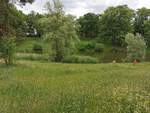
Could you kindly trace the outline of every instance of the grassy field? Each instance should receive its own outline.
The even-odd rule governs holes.
[[[94,65],[86,64],[61,64],[51,63],[32,61],[23,61],[19,60],[15,65],[8,68],[1,64],[0,67],[0,113],[150,113],[150,63],[145,63],[136,65],[130,64],[92,64]]]

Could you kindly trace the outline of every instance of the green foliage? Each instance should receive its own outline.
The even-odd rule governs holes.
[[[22,12],[18,10],[17,9],[14,5],[10,5],[9,8],[9,14],[10,12],[9,17],[9,22],[10,30],[15,33],[13,34],[16,35],[17,41],[23,40],[21,39],[24,35],[25,37],[26,31],[26,15]]]
[[[33,52],[41,54],[43,53],[43,49],[42,44],[38,43],[34,43],[33,48],[32,47]]]
[[[146,20],[148,21],[145,21],[144,26],[144,37],[146,42],[149,47],[150,47],[150,20]]]
[[[51,42],[51,51],[52,51],[50,56],[52,60],[57,62],[62,61],[63,58],[68,55],[72,54],[73,51],[74,53],[75,46],[75,42],[79,40],[78,39],[76,32],[76,24],[73,16],[69,15],[64,15],[63,10],[62,12],[61,2],[58,0],[57,1],[53,1],[53,6],[54,4],[53,8],[49,2],[47,5],[49,12],[48,19],[45,19],[49,24],[46,25],[45,22],[41,22],[45,24],[44,25],[48,26],[49,29],[45,29],[48,31],[45,34],[45,38]]]
[[[142,9],[138,9],[136,12],[135,16],[134,29],[134,33],[138,33],[142,35],[142,37],[145,33],[144,29],[145,27],[144,22],[145,24],[145,20],[146,22],[149,18],[150,14],[150,9],[144,8],[140,8]]]
[[[140,61],[145,59],[146,49],[147,45],[146,47],[146,43],[144,39],[141,35],[137,34],[136,35],[135,37],[133,34],[129,33],[126,35],[125,41],[127,44],[127,58],[129,61],[138,60]]]
[[[95,47],[96,43],[91,41],[90,43],[90,41],[86,43],[85,43],[81,41],[79,44],[78,49],[80,52],[85,52],[92,51]]]
[[[149,28],[150,30],[150,19],[149,21],[150,13],[150,9],[144,8],[140,8],[142,9],[138,9],[136,12],[134,26],[134,33],[138,33],[142,35],[145,39],[146,42],[149,47],[150,45],[150,39],[149,38],[150,34],[149,30],[150,32]]]
[[[124,40],[125,36],[128,32],[132,32],[133,30],[132,25],[133,15],[133,11],[125,5],[121,6],[113,7],[109,7],[100,18],[99,27],[99,40],[103,40],[103,42],[108,42],[116,46],[124,45]]]
[[[14,39],[16,38],[12,37],[5,37],[7,36],[3,37],[0,39],[0,55],[4,60],[6,65],[9,65],[13,63],[15,50],[15,43]]]
[[[87,42],[83,43],[85,42],[80,42],[78,48],[79,51],[82,52],[94,52],[99,53],[104,51],[104,44],[100,43],[92,42],[94,41],[88,41],[90,42]]]
[[[81,63],[85,64],[88,63],[92,63],[93,64],[98,63],[98,60],[95,58],[88,56],[78,56],[72,55],[74,56],[68,56],[64,58],[63,62],[66,63]]]
[[[10,30],[8,22],[9,14],[10,16],[9,9],[9,5],[7,0],[1,0],[0,3],[0,13],[1,11],[0,16],[0,37],[5,35],[9,33],[7,32],[10,32]]]
[[[97,43],[95,46],[95,50],[94,48],[95,52],[99,52],[99,53],[104,51],[104,44]]]
[[[79,34],[81,38],[83,38],[88,39],[86,38],[92,39],[97,37],[98,33],[98,29],[99,15],[97,15],[93,13],[88,13],[78,19],[77,22],[78,20],[79,26],[80,26],[78,32],[79,30]]]
[[[41,37],[43,35],[43,31],[44,27],[41,26],[40,22],[39,22],[41,18],[44,18],[44,15],[42,15],[33,11],[31,13],[26,16],[26,28],[27,36],[30,37]]]

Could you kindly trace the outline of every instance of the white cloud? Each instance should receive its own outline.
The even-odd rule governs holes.
[[[144,7],[150,8],[150,0],[61,0],[64,6],[64,8],[65,12],[78,16],[84,15],[85,13],[89,12],[100,13],[104,11],[107,7],[112,6],[122,5],[126,4],[131,8],[135,9],[139,8]],[[52,0],[35,0],[35,1],[32,5],[28,4],[22,9],[25,13],[28,13],[33,10],[37,12],[43,13],[47,11],[45,10],[44,6],[46,2],[46,1],[50,1]]]

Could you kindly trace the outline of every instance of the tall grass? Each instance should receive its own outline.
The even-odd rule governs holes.
[[[9,67],[9,72],[6,67],[1,65],[0,68],[0,75],[7,76],[9,75],[8,79],[0,79],[0,113],[149,113],[150,109],[150,64],[146,63],[137,65],[127,64],[92,64],[94,65],[86,64],[61,64],[45,63],[25,61],[21,61],[15,66]]]

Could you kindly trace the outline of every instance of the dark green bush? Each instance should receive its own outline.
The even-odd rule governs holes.
[[[85,45],[86,49],[94,49],[96,44],[95,42],[90,42]]]
[[[89,42],[87,43],[81,43],[78,48],[79,51],[82,52],[86,52],[95,48],[96,43],[94,42]]]
[[[41,44],[39,43],[35,43],[33,46],[32,51],[33,49],[33,52],[40,54],[44,53],[43,52],[43,48]]]
[[[72,55],[74,56],[68,56],[64,58],[63,62],[66,63],[94,63],[92,64],[98,63],[98,60],[95,58],[88,56],[76,56]]]
[[[103,52],[104,50],[104,44],[101,44],[99,43],[95,45],[95,50],[94,48],[95,52]]]

